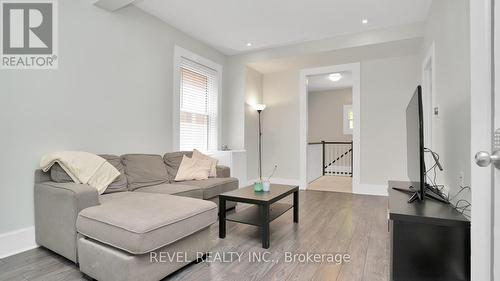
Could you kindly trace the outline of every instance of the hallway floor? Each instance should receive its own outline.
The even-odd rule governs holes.
[[[352,177],[340,176],[323,176],[319,178],[308,184],[307,189],[308,190],[324,191],[339,192],[348,193],[352,193]]]
[[[210,236],[214,246],[210,253],[214,257],[204,262],[189,265],[165,278],[164,281],[224,281],[228,280],[253,281],[266,280],[307,281],[311,280],[326,281],[389,281],[389,234],[387,230],[387,197],[316,191],[300,191],[300,218],[298,224],[291,223],[293,212],[289,211],[274,220],[271,225],[271,242],[268,251],[261,248],[260,229],[254,226],[227,221],[227,235],[225,239],[218,239],[218,223],[214,223],[210,228]],[[0,281],[87,281],[91,279],[81,273],[74,263],[44,248],[37,248],[0,260]],[[285,257],[287,253],[303,255],[307,253],[318,254],[349,254],[351,260],[347,263],[286,261]],[[217,255],[221,256],[225,253],[240,253],[241,260],[236,259],[231,261],[214,259]],[[250,260],[249,257],[265,253],[264,257],[272,262]],[[239,203],[236,212],[249,206]],[[293,199],[289,196],[281,201],[290,204]]]

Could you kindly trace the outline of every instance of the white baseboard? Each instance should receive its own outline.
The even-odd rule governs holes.
[[[292,185],[300,185],[299,180],[297,179],[290,179],[278,178],[274,178],[276,179],[271,179],[271,183],[277,184]]]
[[[0,235],[0,259],[22,252],[38,247],[35,241],[35,227],[29,227],[1,234]]]
[[[364,184],[357,184],[353,185],[353,193],[356,194],[372,195],[381,196],[388,196],[387,186],[385,185]]]
[[[356,194],[372,195],[379,196],[388,196],[387,187],[386,185],[363,184],[359,184],[357,185],[353,185],[353,193]],[[296,185],[300,186],[300,181],[296,179],[273,178],[275,179],[271,179],[271,183],[278,184],[292,185]],[[246,186],[253,185],[254,182],[258,180],[258,179],[248,181]]]
[[[291,185],[295,185],[299,186],[300,185],[299,182],[301,182],[297,179],[293,179],[275,178],[271,178],[271,180],[270,180],[272,184],[276,184]],[[258,179],[254,179],[248,181],[246,186],[253,185],[254,182],[258,181]]]
[[[246,184],[242,185],[240,185],[240,188],[248,186],[253,185],[254,182],[258,180],[256,179],[252,180],[247,180]]]

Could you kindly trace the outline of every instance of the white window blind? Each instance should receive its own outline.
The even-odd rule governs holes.
[[[197,149],[203,151],[208,151],[217,150],[218,99],[218,81],[217,71],[186,58],[182,57],[180,67],[180,130],[180,150],[187,150]]]

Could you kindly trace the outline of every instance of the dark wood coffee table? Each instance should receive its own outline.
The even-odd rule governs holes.
[[[269,192],[255,192],[252,186],[245,187],[240,189],[224,193],[219,195],[219,210],[226,210],[226,201],[230,201],[254,204],[255,206],[250,207],[238,212],[226,216],[226,212],[219,212],[219,237],[223,239],[226,235],[226,221],[230,221],[252,225],[261,227],[262,247],[268,250],[270,243],[270,230],[269,226],[270,222],[283,214],[290,209],[294,208],[293,219],[294,223],[298,223],[299,217],[299,190],[298,186],[272,184]],[[276,202],[293,193],[293,205]]]

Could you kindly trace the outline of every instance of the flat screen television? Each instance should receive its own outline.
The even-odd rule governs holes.
[[[407,172],[409,180],[412,182],[412,186],[416,193],[412,201],[417,199],[422,201],[425,197],[425,190],[426,186],[425,181],[425,174],[426,172],[424,155],[425,151],[424,142],[424,127],[423,112],[422,91],[421,86],[418,85],[406,108],[406,123],[407,159]]]
[[[410,203],[414,201],[421,201],[428,197],[445,203],[449,203],[447,199],[437,188],[426,183],[426,177],[425,152],[429,151],[433,157],[438,169],[443,170],[435,153],[424,147],[424,113],[421,86],[417,86],[406,108],[406,131],[407,153],[407,172],[411,185],[410,189],[394,188],[412,195],[408,201]]]

